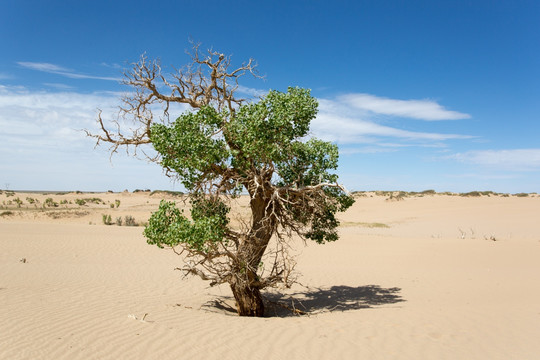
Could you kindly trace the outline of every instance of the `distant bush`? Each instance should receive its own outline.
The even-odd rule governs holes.
[[[134,217],[130,216],[131,215],[126,215],[124,219],[125,226],[138,226],[137,222],[135,221]]]
[[[0,216],[11,216],[15,214],[11,211],[5,211],[1,213],[0,212]]]
[[[37,201],[39,200],[29,197],[27,197],[26,199],[29,204],[33,204],[40,201]]]
[[[6,197],[14,196],[16,194],[12,191],[7,191],[7,190],[5,191]]]
[[[75,202],[77,205],[82,206],[86,204],[87,203],[102,204],[102,203],[105,204],[105,203],[102,199],[98,198],[82,198],[80,199],[76,199]]]
[[[516,193],[515,196],[518,197],[527,197],[530,195],[527,193]]]
[[[112,220],[111,215],[103,214],[102,215],[102,220],[103,224],[108,225],[112,225]]]
[[[120,208],[119,207],[121,203],[121,201],[119,200],[115,200],[115,204],[116,208]]]
[[[44,206],[51,207],[57,207],[60,205],[51,198],[47,198],[45,201]]]
[[[87,198],[86,201],[91,203],[98,204],[98,205],[101,204],[105,204],[105,203],[102,199],[98,198],[97,198],[93,197],[95,198]]]
[[[115,222],[117,226],[122,226],[122,219],[121,217],[117,217]]]
[[[460,196],[467,197],[479,197],[483,195],[478,191],[473,191],[471,192],[465,193],[461,193]]]
[[[174,196],[180,196],[184,195],[184,193],[179,191],[160,190],[159,190],[155,190],[151,192],[150,195],[161,194],[166,194]]]

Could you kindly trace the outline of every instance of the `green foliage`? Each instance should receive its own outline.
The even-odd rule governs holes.
[[[173,247],[181,243],[185,244],[188,248],[199,251],[207,251],[209,246],[213,246],[218,242],[223,241],[227,226],[229,221],[227,217],[229,209],[223,202],[218,199],[209,199],[199,195],[191,200],[192,208],[191,213],[192,221],[188,220],[176,206],[175,202],[161,201],[159,208],[151,217],[148,226],[144,229],[144,234],[147,238],[148,244],[154,244],[160,247],[169,246]]]
[[[98,205],[101,204],[105,204],[105,203],[102,199],[93,197],[95,198],[87,198],[75,199],[75,203],[80,206],[83,206],[87,204],[88,203],[93,203]]]
[[[26,197],[26,199],[29,204],[33,204],[37,202],[38,202],[37,199],[32,198],[30,197]]]
[[[19,198],[18,197],[13,200],[13,201],[18,205],[16,206],[20,208],[23,203],[23,201]]]
[[[51,207],[57,207],[59,206],[57,202],[56,202],[51,198],[47,198],[44,203],[44,206]]]
[[[116,199],[115,202],[116,209],[117,207],[118,209],[121,203],[121,201]]]
[[[289,88],[287,93],[272,91],[259,102],[241,106],[233,113],[226,111],[219,112],[210,106],[203,107],[199,111],[185,113],[169,126],[155,123],[151,129],[151,140],[154,147],[161,155],[161,165],[169,172],[176,173],[180,181],[195,196],[192,200],[192,221],[189,220],[170,203],[162,202],[158,211],[152,216],[145,234],[150,244],[174,246],[183,243],[194,249],[200,250],[217,241],[223,241],[228,220],[226,215],[229,209],[219,201],[202,197],[198,190],[212,184],[233,196],[245,190],[253,196],[257,190],[253,180],[261,170],[271,172],[270,187],[278,189],[284,200],[278,221],[283,227],[304,228],[302,235],[319,243],[338,240],[336,229],[340,224],[335,216],[336,212],[346,210],[355,200],[335,185],[339,177],[331,171],[338,167],[338,147],[334,144],[316,139],[306,139],[310,123],[317,114],[317,102],[306,89]],[[295,199],[294,204],[286,199]]]
[[[461,193],[460,196],[467,197],[478,197],[482,196],[481,192],[477,191],[473,191],[471,192],[465,193]]]
[[[112,225],[112,220],[111,215],[103,214],[102,215],[102,220],[103,224],[108,225]]]

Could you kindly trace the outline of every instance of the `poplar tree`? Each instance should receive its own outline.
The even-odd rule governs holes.
[[[290,286],[294,281],[293,271],[295,263],[288,253],[288,244],[293,235],[321,244],[338,240],[336,213],[347,209],[355,201],[337,181],[338,149],[336,145],[309,136],[310,122],[316,117],[318,104],[307,89],[291,87],[286,92],[272,91],[253,103],[235,97],[239,77],[249,73],[256,75],[256,66],[252,59],[235,70],[229,70],[231,58],[210,49],[204,56],[194,45],[191,64],[172,74],[164,75],[158,61],[149,61],[144,55],[125,76],[124,83],[134,91],[123,99],[122,115],[139,125],[129,134],[124,134],[119,122],[114,132],[108,129],[100,114],[98,118],[100,134],[87,133],[100,142],[110,143],[113,154],[122,146],[137,148],[149,143],[157,153],[149,159],[162,166],[166,173],[180,181],[188,192],[190,207],[189,216],[180,210],[174,202],[162,201],[144,231],[147,242],[183,255],[183,271],[209,281],[211,285],[229,284],[235,299],[238,314],[242,316],[264,316],[264,306],[260,290],[280,284]],[[244,195],[249,197],[250,218],[241,225],[233,223],[231,200]],[[187,103],[191,109],[172,121],[168,120],[170,103]],[[161,104],[164,110],[160,119],[155,118],[155,104]]]

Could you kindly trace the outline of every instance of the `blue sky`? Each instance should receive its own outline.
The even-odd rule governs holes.
[[[159,166],[121,154],[110,159],[106,147],[96,148],[80,129],[96,129],[97,108],[112,118],[123,88],[118,82],[123,70],[144,52],[151,58],[161,58],[162,65],[180,67],[188,62],[189,38],[232,56],[234,66],[254,57],[265,80],[244,77],[245,91],[285,90],[289,86],[309,87],[320,102],[319,115],[312,125],[312,135],[337,143],[340,149],[340,178],[349,190],[421,190],[454,191],[491,190],[501,192],[540,192],[540,25],[540,2],[536,1],[232,1],[135,1],[47,1],[3,0],[0,9],[0,188],[35,190],[87,190],[182,189],[163,175]]]

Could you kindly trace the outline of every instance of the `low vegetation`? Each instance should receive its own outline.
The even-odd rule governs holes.
[[[137,222],[133,216],[129,215],[126,215],[122,220],[122,217],[117,217],[113,223],[112,218],[113,217],[109,214],[102,214],[102,220],[103,224],[108,225],[112,225],[114,224],[118,226],[143,226],[146,224]]]
[[[492,191],[474,191],[461,193],[447,192],[437,192],[434,190],[425,190],[420,192],[394,191],[353,191],[352,194],[356,197],[386,196],[388,201],[398,201],[403,200],[406,198],[420,197],[432,195],[454,196],[467,197],[507,197],[513,196],[518,197],[528,197],[538,195],[535,193],[515,193],[517,194],[500,193]]]

